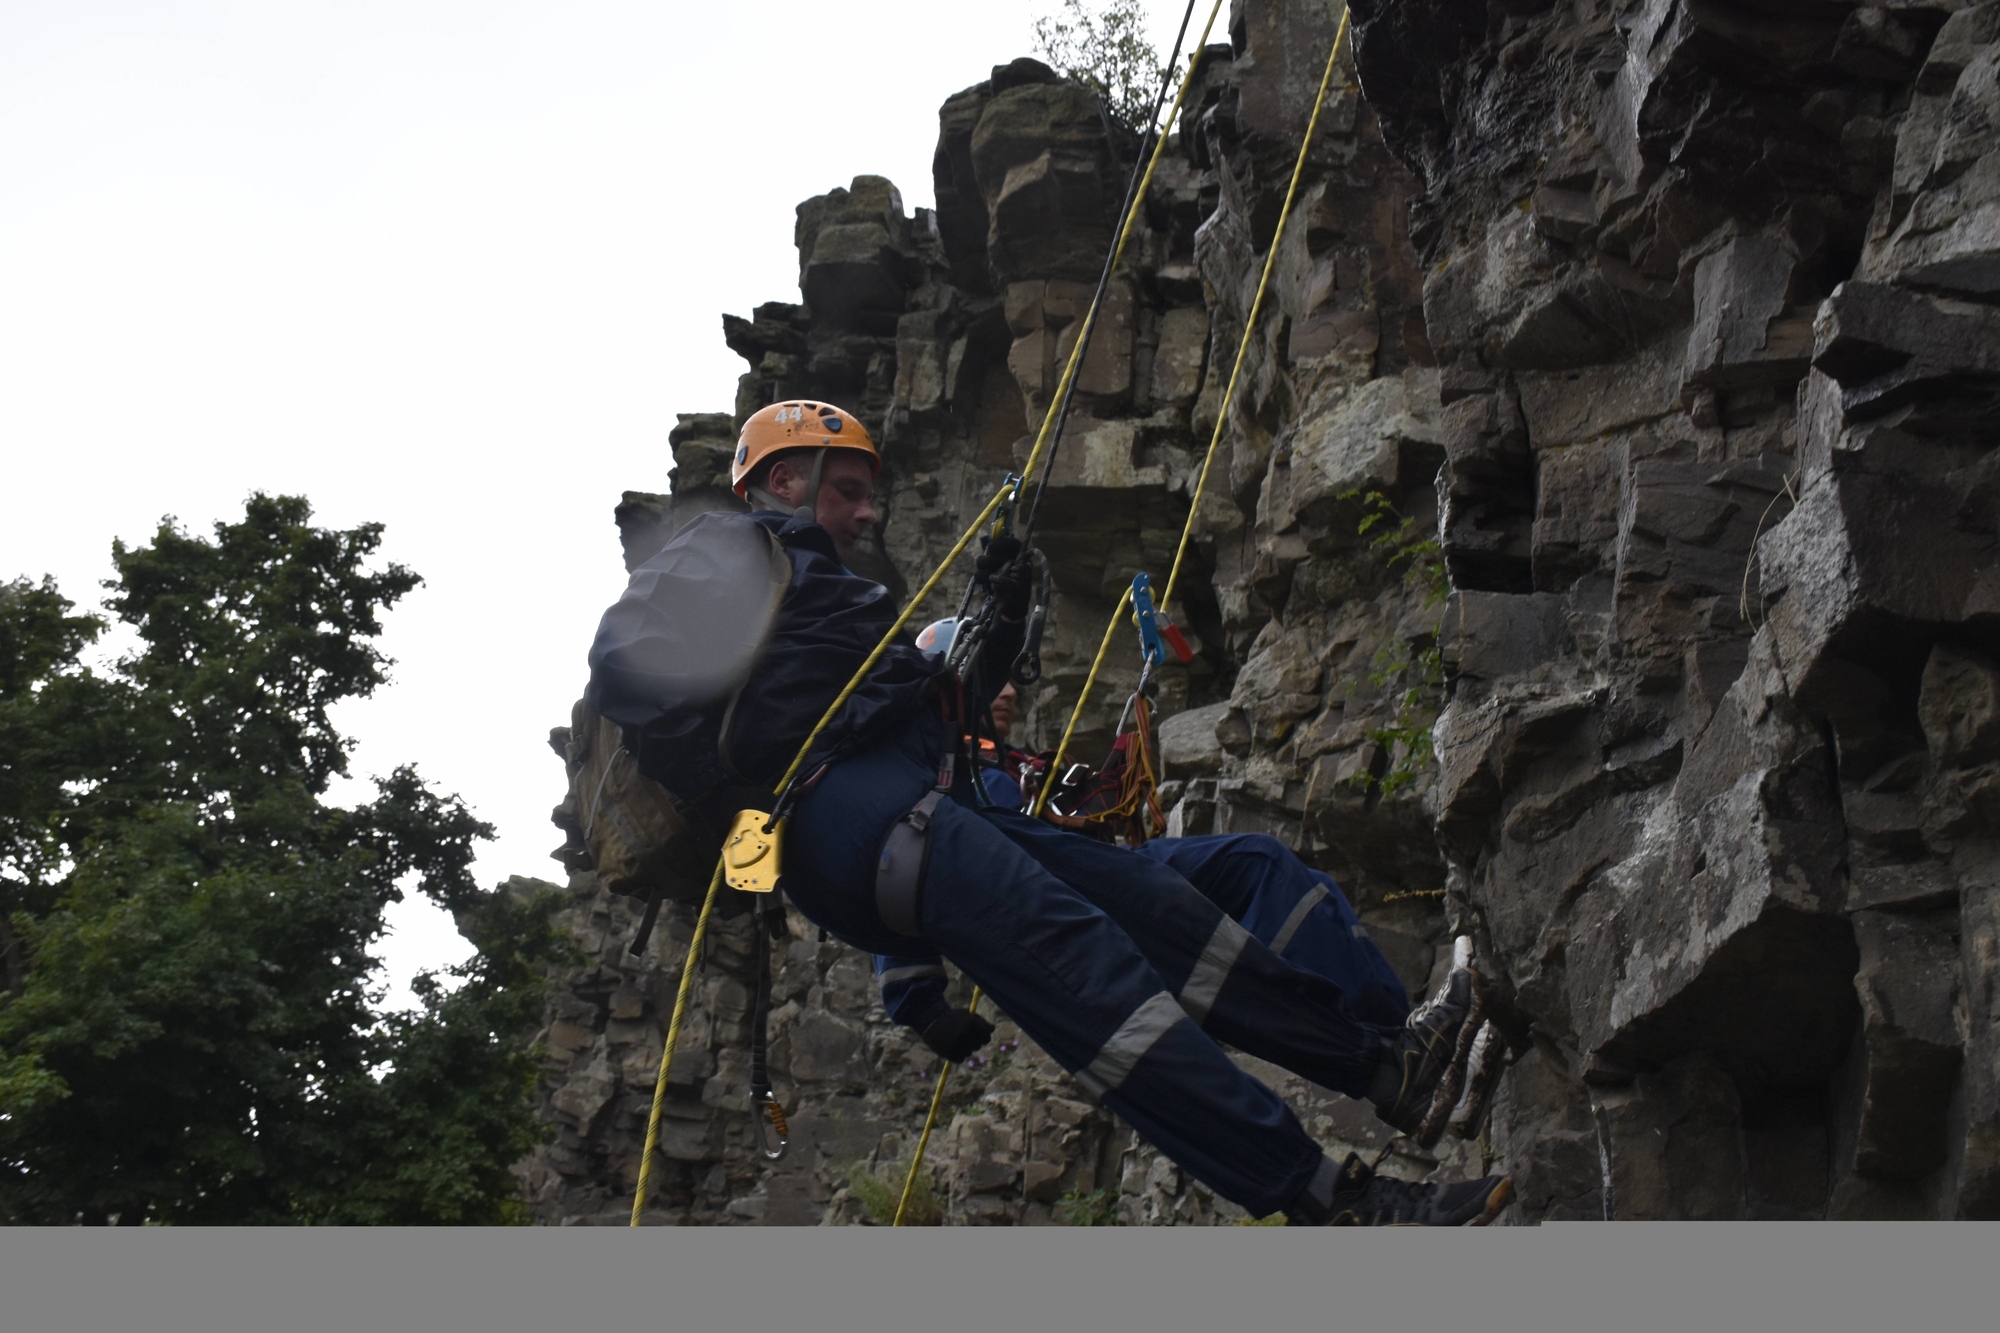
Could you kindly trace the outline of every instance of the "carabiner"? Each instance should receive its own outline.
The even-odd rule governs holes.
[[[1141,638],[1142,659],[1147,666],[1157,665],[1165,659],[1166,651],[1158,632],[1148,576],[1143,571],[1133,576],[1131,598],[1134,616]]]
[[[1009,491],[1009,495],[996,514],[994,523],[989,533],[989,539],[1010,533],[1014,525],[1024,480],[1021,476],[1010,473],[1002,483],[1003,487]]]
[[[750,1095],[751,1111],[759,1152],[767,1161],[776,1162],[784,1157],[789,1145],[788,1125],[783,1109],[770,1088],[754,1091]],[[775,1152],[769,1147],[765,1131],[765,1119],[768,1114],[777,1143]]]

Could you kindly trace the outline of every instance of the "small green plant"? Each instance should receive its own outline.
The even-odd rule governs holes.
[[[1103,1189],[1083,1192],[1079,1186],[1064,1195],[1055,1203],[1056,1216],[1069,1226],[1118,1226],[1117,1209],[1118,1199],[1115,1192]]]
[[[1440,543],[1434,534],[1426,534],[1413,518],[1403,515],[1382,491],[1353,489],[1340,496],[1361,506],[1363,515],[1356,530],[1392,569],[1401,566],[1406,581],[1419,592],[1425,609],[1440,609],[1439,625],[1420,648],[1399,640],[1384,646],[1377,654],[1368,681],[1396,698],[1396,713],[1388,725],[1368,731],[1368,738],[1383,746],[1390,763],[1381,776],[1366,772],[1356,775],[1356,784],[1387,796],[1419,780],[1436,762],[1431,730],[1442,706],[1444,671],[1438,631],[1442,628],[1442,609],[1451,590]]]
[[[1131,128],[1143,129],[1152,113],[1155,94],[1165,72],[1164,62],[1145,34],[1145,14],[1139,0],[1111,0],[1095,13],[1079,0],[1063,0],[1058,10],[1034,21],[1036,52],[1062,76],[1098,91],[1111,114]]]
[[[908,1173],[909,1164],[906,1158],[881,1172],[870,1169],[864,1161],[849,1164],[846,1173],[850,1192],[860,1201],[870,1221],[881,1226],[892,1225]],[[904,1221],[905,1226],[936,1225],[942,1218],[942,1209],[935,1195],[930,1172],[919,1170]]]

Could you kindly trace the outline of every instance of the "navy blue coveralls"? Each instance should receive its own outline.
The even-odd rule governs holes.
[[[1343,989],[1358,1017],[1387,1027],[1403,1022],[1411,1005],[1401,980],[1370,937],[1334,877],[1306,865],[1277,839],[1265,834],[1228,834],[1151,839],[1135,851],[1172,869],[1264,945],[1299,968],[1325,977]],[[874,963],[886,1012],[895,1020],[920,1031],[945,1010],[946,973],[933,955],[917,957],[876,956]],[[982,762],[980,777],[990,799],[1003,808],[1017,811],[1025,806],[1022,788],[1006,763],[1017,755],[1002,748],[1002,762]]]
[[[1306,865],[1278,839],[1264,834],[1223,834],[1151,839],[1135,851],[1174,870],[1263,944],[1299,968],[1328,978],[1347,994],[1358,1017],[1387,1027],[1402,1023],[1411,1005],[1402,980],[1372,940],[1334,876]],[[890,1016],[922,1028],[939,1012],[922,998],[926,990],[941,996],[944,985],[941,969],[924,966],[923,960],[876,957],[876,971],[883,981],[883,1003]],[[1008,762],[1026,756],[1002,747],[1002,761],[981,763],[981,780],[992,802],[1011,811],[1025,809],[1025,796]]]
[[[923,655],[899,644],[886,679],[869,678],[867,715],[844,725],[830,750],[833,763],[793,811],[787,836],[786,893],[806,917],[857,949],[893,957],[948,958],[984,989],[1030,1038],[1173,1161],[1221,1195],[1260,1217],[1282,1208],[1334,1167],[1276,1094],[1236,1066],[1218,1043],[1227,1043],[1350,1096],[1363,1097],[1383,1058],[1383,1034],[1355,1017],[1340,986],[1284,961],[1166,865],[1009,811],[976,808],[967,773],[934,814],[932,854],[921,906],[922,939],[897,934],[882,922],[873,903],[877,859],[887,830],[934,783],[939,758],[956,729],[926,710],[924,695],[900,688]],[[825,707],[858,662],[847,640],[820,636],[813,656],[805,608],[793,605],[802,580],[833,626],[851,628],[876,618],[887,597],[877,585],[838,569],[825,534],[814,525],[758,514],[794,557],[794,578],[758,672],[774,668],[807,692],[767,715],[736,712],[765,754],[777,749],[770,731],[806,733],[795,721]],[[675,786],[674,737],[717,733],[692,717],[726,707],[672,699],[672,681],[628,664],[620,626],[641,626],[656,640],[673,638],[672,581],[649,569],[701,534],[685,530],[637,571],[625,598],[608,613],[592,651],[594,705],[623,707],[627,719],[663,703],[682,723],[670,729],[646,727],[641,766],[692,801],[704,799]],[[1014,649],[996,634],[984,662],[1010,661]],[[977,663],[969,697],[1000,674]],[[620,691],[643,677],[650,695],[636,699]]]

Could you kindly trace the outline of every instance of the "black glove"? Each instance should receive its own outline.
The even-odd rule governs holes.
[[[969,1010],[953,1008],[946,1011],[921,1031],[921,1038],[933,1051],[951,1063],[961,1062],[985,1044],[994,1032],[993,1025]]]
[[[1023,542],[1012,534],[1004,533],[987,541],[975,565],[975,572],[978,582],[989,583],[993,575],[1015,562],[1024,550]]]
[[[1017,537],[1004,535],[993,540],[977,565],[977,575],[995,596],[1000,615],[1009,622],[1020,622],[1031,608],[1034,584],[1034,569],[1031,556]]]

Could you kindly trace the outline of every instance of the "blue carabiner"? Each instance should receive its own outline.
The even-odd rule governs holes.
[[[1024,479],[1018,475],[1009,473],[1002,484],[1002,488],[1010,492],[1007,499],[997,512],[989,536],[996,537],[1007,534],[1013,528]]]
[[[1155,608],[1152,600],[1149,577],[1145,572],[1134,575],[1131,595],[1142,643],[1142,654],[1149,667],[1158,667],[1165,659],[1166,649],[1157,624]]]

